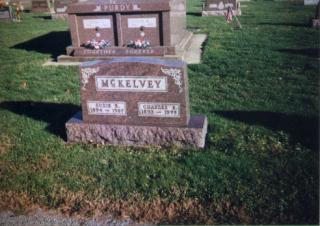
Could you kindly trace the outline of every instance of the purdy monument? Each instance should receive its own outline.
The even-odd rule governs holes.
[[[89,0],[89,1],[70,4],[67,9],[69,20],[72,45],[67,48],[67,55],[58,56],[58,61],[84,61],[96,59],[104,59],[116,57],[131,56],[152,56],[176,58],[182,59],[182,55],[190,43],[193,33],[186,30],[186,0]]]
[[[123,145],[144,146],[152,145],[159,146],[169,146],[173,145],[184,147],[204,148],[207,129],[207,118],[203,116],[190,116],[189,107],[188,76],[185,62],[177,60],[139,57],[126,57],[122,58],[116,58],[104,61],[94,61],[83,63],[80,68],[81,99],[82,111],[78,113],[66,123],[67,136],[68,142],[79,142]]]

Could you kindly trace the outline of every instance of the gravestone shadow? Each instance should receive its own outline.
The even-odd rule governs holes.
[[[37,18],[46,20],[50,20],[53,18],[50,16],[33,16],[33,18],[39,19]]]
[[[271,130],[276,131],[283,131],[287,133],[290,138],[289,142],[292,144],[300,143],[308,148],[319,151],[319,118],[315,117],[306,117],[298,115],[293,115],[280,113],[260,111],[215,111],[214,113],[226,118],[229,119],[246,123],[252,125],[258,125],[263,126]]]
[[[309,24],[299,23],[287,23],[271,22],[261,22],[263,23],[258,23],[258,25],[264,25],[279,26],[286,26],[301,27],[307,27],[311,26]]]
[[[187,12],[186,14],[190,16],[201,17],[202,15],[202,13],[200,12]]]
[[[27,101],[7,101],[0,103],[0,108],[3,109],[8,110],[16,114],[34,119],[35,120],[42,121],[48,123],[46,130],[55,135],[59,136],[63,139],[66,140],[65,124],[74,114],[80,110],[80,107],[72,104],[68,104],[60,103],[62,104],[54,103],[39,102]]]
[[[320,58],[320,48],[306,48],[302,49],[279,49],[275,50],[283,53],[294,54],[307,56],[313,58]]]
[[[71,41],[69,31],[54,31],[35,38],[22,43],[17,44],[11,47],[12,48],[17,49],[21,49],[29,51],[34,51],[45,54],[51,54],[52,59],[56,59],[58,55],[65,54],[66,50],[66,47],[70,45]]]

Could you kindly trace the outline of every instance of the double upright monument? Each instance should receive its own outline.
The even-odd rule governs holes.
[[[166,58],[177,58],[182,59],[188,46],[191,42],[193,33],[186,30],[186,0],[90,0],[88,1],[69,4],[67,9],[71,35],[72,45],[67,48],[67,55],[61,55],[58,59],[59,62],[68,61],[84,61],[96,59],[105,59],[114,57],[133,56],[150,56]]]
[[[188,80],[186,63],[177,59],[168,58],[168,54],[173,56],[179,53],[183,40],[191,34],[185,30],[185,0],[111,0],[109,1],[95,1],[72,4],[68,6],[69,21],[71,30],[72,44],[67,50],[70,57],[83,57],[84,61],[88,57],[101,59],[82,63],[80,67],[80,89],[82,110],[69,120],[66,124],[67,138],[69,142],[77,142],[119,145],[147,146],[151,145],[160,146],[170,146],[174,145],[179,147],[204,148],[207,129],[207,118],[203,116],[190,116],[189,107],[189,101]],[[171,7],[174,1],[176,7]]]

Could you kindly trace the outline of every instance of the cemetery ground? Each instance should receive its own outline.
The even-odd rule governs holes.
[[[64,123],[80,109],[79,78],[77,66],[42,66],[48,59],[65,53],[65,47],[70,43],[66,21],[53,21],[45,14],[23,13],[21,23],[0,23],[0,205],[2,210],[12,210],[19,214],[39,206],[45,209],[54,209],[66,215],[87,218],[109,215],[116,219],[131,219],[136,222],[153,223],[179,223],[268,224],[277,223],[298,224],[302,223],[317,224],[319,207],[319,151],[318,147],[319,31],[310,27],[309,23],[315,12],[315,6],[303,6],[303,1],[252,1],[242,3],[241,29],[237,29],[235,24],[227,24],[223,17],[201,17],[201,1],[189,0],[188,5],[188,28],[195,33],[208,33],[208,39],[203,49],[202,64],[188,66],[191,114],[207,114],[209,123],[205,150],[182,150],[176,147],[166,148],[142,148],[73,144],[66,143]]]

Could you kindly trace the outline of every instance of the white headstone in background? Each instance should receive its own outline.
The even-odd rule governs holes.
[[[304,0],[304,5],[317,5],[319,1],[320,0]]]

